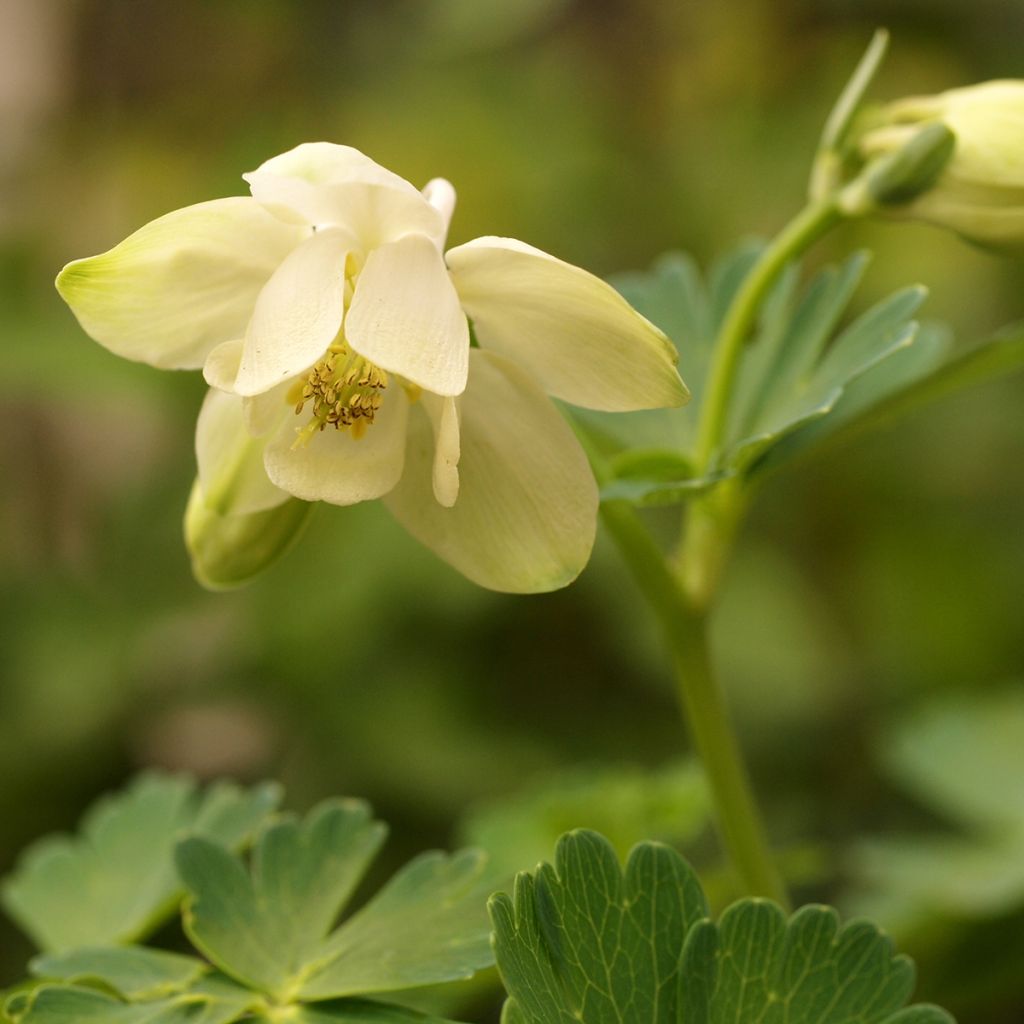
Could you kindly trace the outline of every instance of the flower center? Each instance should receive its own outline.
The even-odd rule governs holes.
[[[315,433],[331,426],[339,430],[348,430],[353,439],[359,440],[374,421],[376,413],[383,401],[382,392],[388,387],[389,377],[385,371],[352,351],[342,341],[336,341],[323,359],[316,363],[306,378],[297,381],[287,395],[298,416],[311,403],[312,418],[299,432],[292,448],[304,447]]]

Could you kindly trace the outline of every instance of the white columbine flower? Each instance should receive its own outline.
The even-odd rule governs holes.
[[[494,589],[526,592],[553,589],[572,581],[589,558],[596,526],[597,492],[586,457],[548,395],[591,409],[618,411],[680,405],[688,395],[675,369],[675,350],[663,335],[599,278],[518,241],[487,236],[443,252],[456,194],[448,182],[437,178],[421,191],[352,148],[315,142],[273,158],[246,176],[253,196],[215,200],[173,212],[146,225],[107,253],[67,265],[57,286],[90,336],[122,356],[165,368],[202,368],[211,388],[199,417],[196,442],[199,467],[198,500],[222,518],[261,514],[293,497],[345,505],[379,497],[410,532],[474,581]]]

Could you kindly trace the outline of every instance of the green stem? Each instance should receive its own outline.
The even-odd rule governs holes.
[[[784,884],[775,866],[730,716],[711,664],[705,615],[695,609],[660,549],[630,506],[620,502],[605,502],[601,512],[606,527],[620,549],[638,585],[658,619],[674,659],[677,694],[688,721],[693,740],[712,793],[717,825],[725,850],[747,894],[772,898],[785,907],[789,906]]]
[[[697,471],[701,474],[710,468],[727,424],[728,402],[734,387],[743,347],[756,320],[762,301],[788,262],[801,253],[841,218],[834,195],[830,195],[807,206],[786,226],[765,250],[744,281],[730,307],[714,345],[712,367],[702,408],[695,449]]]

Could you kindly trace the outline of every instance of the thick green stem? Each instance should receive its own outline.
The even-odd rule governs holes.
[[[757,317],[762,301],[787,264],[807,248],[841,218],[834,195],[806,206],[768,246],[744,281],[730,307],[715,342],[712,367],[702,408],[695,450],[695,458],[698,474],[709,469],[726,427],[730,395],[734,388],[742,351]]]
[[[694,608],[685,590],[665,560],[664,555],[633,510],[622,502],[606,502],[601,509],[606,527],[620,549],[638,585],[658,619],[673,656],[676,671],[677,693],[712,793],[717,824],[724,848],[746,893],[771,898],[785,906],[789,905],[783,882],[775,866],[725,701],[713,671],[709,652],[705,615]]]

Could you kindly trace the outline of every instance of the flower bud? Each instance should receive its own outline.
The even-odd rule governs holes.
[[[224,514],[211,507],[206,500],[198,478],[192,489],[184,519],[185,541],[191,556],[194,577],[203,585],[212,590],[228,589],[246,582],[268,567],[290,548],[301,534],[313,505],[294,498],[268,509],[247,514]]]
[[[1024,81],[1004,80],[953,90],[935,96],[910,98],[895,102],[885,109],[883,125],[865,133],[859,144],[862,156],[875,159],[901,150],[928,125],[942,124],[952,132],[956,142],[951,156],[936,178],[934,185],[900,208],[899,213],[946,227],[978,243],[999,247],[1024,247]]]

